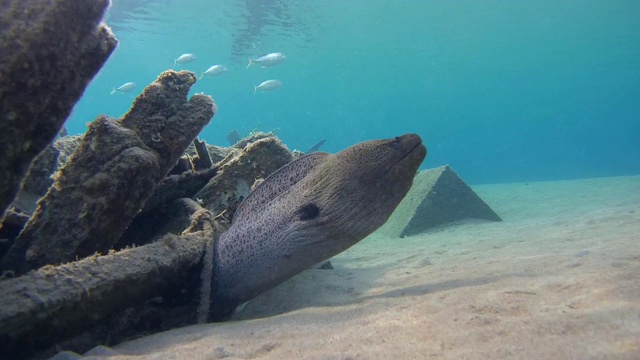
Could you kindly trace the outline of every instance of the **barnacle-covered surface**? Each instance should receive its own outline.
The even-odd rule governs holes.
[[[56,175],[55,182],[12,247],[0,263],[3,269],[21,273],[49,264],[58,264],[88,256],[97,252],[104,253],[110,249],[136,214],[150,197],[156,187],[171,169],[190,143],[214,115],[215,105],[211,97],[204,95],[195,95],[188,101],[187,94],[196,77],[193,73],[185,71],[179,72],[167,71],[144,90],[134,103],[130,111],[119,121],[101,115],[91,124],[81,143],[67,163]]]
[[[108,5],[109,0],[1,0],[0,5],[0,50],[0,140],[0,188],[0,218],[19,190],[21,181],[27,172],[33,159],[48,145],[53,141],[73,107],[92,78],[103,65],[117,44],[117,40],[108,28],[100,22]]]

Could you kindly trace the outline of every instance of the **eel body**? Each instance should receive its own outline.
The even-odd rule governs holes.
[[[344,251],[373,232],[385,222],[409,190],[415,175],[427,152],[418,134],[407,134],[396,138],[358,143],[336,154],[317,152],[300,157],[272,174],[243,201],[235,213],[230,229],[215,242],[210,321],[228,318],[236,307],[263,292],[272,288],[311,266]]]

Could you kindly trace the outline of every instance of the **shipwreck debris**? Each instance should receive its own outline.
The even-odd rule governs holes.
[[[319,151],[320,147],[326,142],[326,139],[322,139],[308,149],[305,153],[306,154],[314,152]]]
[[[106,25],[100,23],[109,4],[109,0],[53,0],[44,2],[36,0],[3,1],[0,16],[0,48],[4,50],[0,54],[0,102],[2,110],[0,116],[0,168],[13,170],[0,172],[0,223],[6,209],[14,199],[20,188],[20,184],[35,157],[54,140],[72,109],[88,84],[105,62],[116,46],[117,40]]]
[[[40,200],[38,208],[9,251],[0,262],[0,268],[21,273],[49,264],[58,264],[92,255],[97,252],[106,253],[114,244],[136,214],[150,197],[156,187],[172,168],[189,144],[214,115],[216,106],[211,97],[204,95],[195,95],[187,101],[187,93],[196,80],[195,74],[187,71],[166,71],[137,98],[129,112],[117,121],[102,115],[91,124],[81,143],[64,167],[58,171],[54,184],[44,198]]]
[[[193,142],[197,155],[193,160],[194,168],[197,172],[197,170],[207,169],[211,168],[213,164],[210,154],[209,154],[206,142],[203,140],[195,139]]]
[[[223,227],[214,222],[212,215],[201,208],[193,217],[191,229],[182,236],[168,235],[155,243],[111,253],[103,256],[94,256],[70,263],[56,266],[46,266],[17,278],[0,281],[0,291],[3,295],[3,305],[0,309],[0,352],[9,359],[26,358],[35,352],[49,349],[56,343],[67,341],[66,349],[83,352],[96,345],[109,342],[108,336],[115,336],[97,330],[106,323],[110,324],[110,317],[129,308],[137,308],[163,294],[187,292],[196,296],[199,284],[198,273],[205,249],[214,237]],[[196,322],[197,299],[179,313],[183,325]],[[92,340],[74,344],[68,340],[83,332],[88,332]],[[133,321],[137,317],[131,313],[120,321]],[[131,327],[127,326],[118,331],[131,332]],[[111,326],[111,331],[119,330]]]
[[[263,133],[258,133],[242,140],[235,145],[245,144],[243,150],[232,152],[223,160],[217,164],[219,171],[193,198],[201,199],[204,207],[217,215],[225,211],[224,216],[231,220],[237,206],[250,192],[255,180],[263,179],[281,167],[293,160],[292,155],[285,145],[274,135]]]

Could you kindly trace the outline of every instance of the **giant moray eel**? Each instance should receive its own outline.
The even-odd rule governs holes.
[[[214,243],[214,271],[212,283],[210,320],[221,320],[229,317],[238,305],[281,283],[309,267],[349,248],[377,229],[386,221],[410,188],[414,177],[427,152],[418,135],[408,134],[396,138],[358,143],[336,154],[312,153],[295,160],[272,174],[243,201],[235,213],[231,227]]]

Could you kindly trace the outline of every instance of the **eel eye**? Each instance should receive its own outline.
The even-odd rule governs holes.
[[[318,217],[319,215],[320,209],[315,204],[311,203],[305,205],[298,209],[297,213],[299,214],[300,218],[301,221],[305,221],[314,219]]]
[[[388,142],[388,146],[394,150],[398,150],[401,148],[400,141],[401,143],[401,138],[399,137],[395,137],[395,139],[389,143]]]

